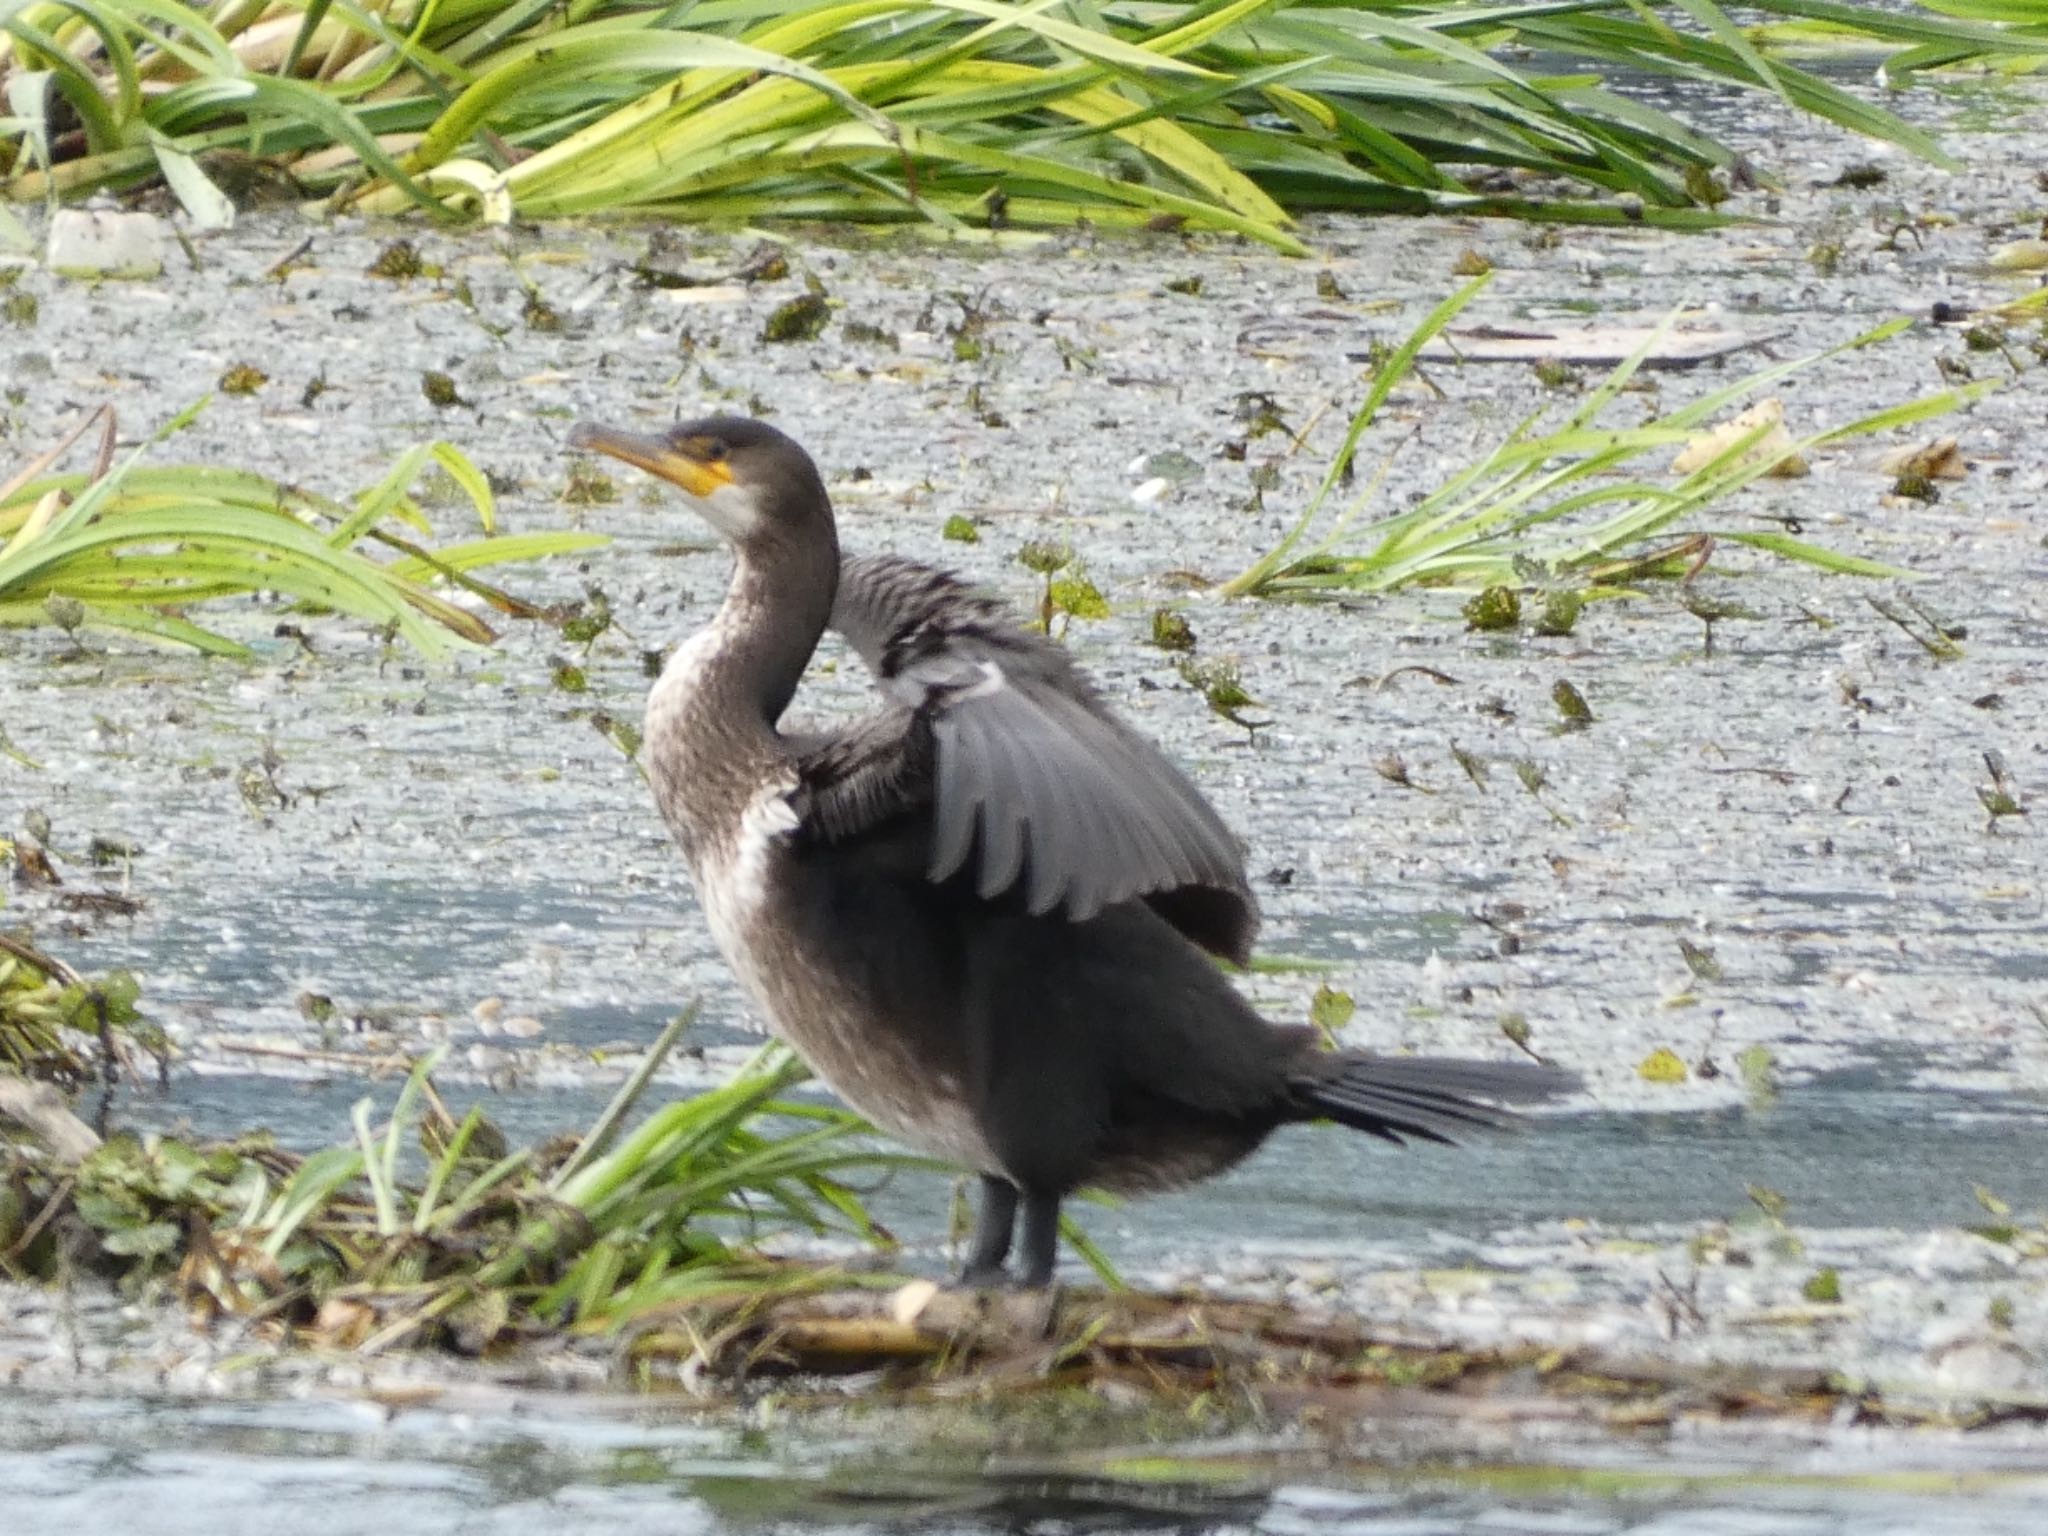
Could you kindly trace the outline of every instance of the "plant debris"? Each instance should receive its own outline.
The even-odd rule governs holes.
[[[830,320],[831,311],[827,297],[821,289],[810,289],[784,303],[771,312],[763,327],[760,339],[769,343],[801,342],[814,340],[823,333]]]
[[[1672,474],[1687,475],[1731,458],[1740,463],[1765,463],[1764,475],[1781,478],[1800,478],[1811,472],[1784,425],[1783,401],[1773,397],[1758,401],[1730,419],[1692,438],[1669,466]]]
[[[1479,1346],[1347,1315],[1281,1304],[1174,1295],[1074,1290],[1042,1295],[945,1290],[922,1280],[893,1290],[839,1289],[776,1295],[708,1294],[656,1320],[634,1338],[629,1355],[642,1374],[678,1369],[702,1391],[739,1392],[752,1382],[867,1375],[866,1394],[914,1400],[1080,1388],[1172,1403],[1244,1403],[1263,1415],[1330,1423],[1419,1416],[1476,1423],[1583,1424],[1614,1433],[1655,1433],[1705,1421],[1787,1421],[1952,1428],[2048,1418],[2048,1403],[2017,1400],[1969,1406],[1886,1394],[1823,1369],[1679,1362],[1536,1344]],[[1833,1271],[1822,1270],[1808,1283],[1824,1294]]]
[[[399,239],[385,244],[367,269],[369,275],[396,282],[406,282],[416,277],[436,275],[439,269],[430,267],[422,259],[415,243],[408,239]]]
[[[1544,594],[1542,605],[1531,627],[1537,635],[1548,637],[1564,637],[1573,633],[1584,606],[1584,598],[1572,589],[1556,589]]]
[[[1245,730],[1249,739],[1255,740],[1257,732],[1271,723],[1267,720],[1250,720],[1243,714],[1247,708],[1257,706],[1260,702],[1244,688],[1238,664],[1231,658],[1198,660],[1188,655],[1182,655],[1177,666],[1184,681],[1201,693],[1210,710],[1219,717]]]
[[[0,1139],[0,1276],[54,1281],[80,1268],[115,1281],[131,1292],[173,1295],[197,1322],[236,1318],[285,1342],[375,1351],[403,1343],[436,1345],[471,1354],[561,1330],[621,1327],[705,1293],[762,1297],[793,1287],[815,1288],[831,1272],[765,1257],[754,1244],[759,1231],[840,1232],[887,1244],[842,1175],[911,1165],[915,1160],[872,1148],[866,1123],[846,1110],[782,1098],[806,1073],[785,1049],[770,1046],[726,1085],[662,1106],[609,1149],[608,1143],[690,1015],[677,1019],[583,1138],[508,1152],[479,1107],[455,1118],[431,1085],[433,1057],[416,1064],[386,1122],[375,1123],[369,1099],[354,1107],[352,1141],[301,1156],[281,1150],[263,1133],[209,1145],[158,1134],[116,1134],[87,1150],[74,1134],[66,1153]],[[400,1173],[413,1142],[427,1154],[423,1177]]]
[[[73,1089],[91,1082],[111,1083],[121,1074],[136,1075],[152,1060],[159,1072],[170,1054],[167,1040],[140,1012],[140,985],[131,973],[119,970],[98,978],[87,977],[36,947],[24,933],[0,934],[0,1071]]]

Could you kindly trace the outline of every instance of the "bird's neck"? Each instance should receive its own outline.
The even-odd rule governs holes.
[[[829,538],[764,550],[740,551],[726,597],[711,622],[676,649],[648,698],[646,720],[647,766],[657,801],[694,867],[707,847],[730,837],[745,809],[766,782],[786,773],[788,750],[777,729],[829,618],[838,576],[837,544]]]
[[[705,683],[714,690],[718,708],[749,727],[772,735],[796,690],[831,616],[841,564],[835,539],[809,540],[802,543],[739,549],[728,590],[709,630],[720,637],[704,659]]]

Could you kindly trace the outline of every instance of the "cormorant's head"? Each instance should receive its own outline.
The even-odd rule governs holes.
[[[829,505],[823,483],[809,455],[785,434],[761,421],[742,417],[716,416],[685,422],[662,434],[639,434],[588,421],[578,423],[568,436],[569,447],[600,452],[651,472],[679,487],[699,514],[730,543],[743,546],[775,535],[804,537],[821,518],[829,529]]]

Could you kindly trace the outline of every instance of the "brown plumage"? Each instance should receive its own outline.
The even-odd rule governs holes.
[[[1282,1123],[1327,1117],[1397,1143],[1497,1124],[1505,1115],[1474,1101],[1544,1098],[1571,1080],[1545,1066],[1327,1053],[1310,1030],[1269,1025],[1237,993],[1210,958],[1248,959],[1258,923],[1239,845],[1189,779],[1113,713],[1061,648],[946,574],[900,558],[841,559],[828,498],[809,456],[774,428],[741,418],[706,418],[653,438],[585,424],[570,439],[669,478],[735,549],[736,574],[716,618],[675,653],[648,699],[647,761],[657,803],[687,857],[715,940],[772,1026],[847,1101],[901,1139],[982,1174],[982,1207],[964,1278],[979,1283],[1003,1276],[1021,1203],[1024,1284],[1051,1280],[1061,1198],[1083,1184],[1127,1192],[1170,1188],[1230,1167]],[[875,675],[886,702],[875,714],[826,736],[784,733],[779,721],[827,624],[841,630]]]

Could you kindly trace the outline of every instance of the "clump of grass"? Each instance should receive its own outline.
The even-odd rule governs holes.
[[[233,207],[217,184],[252,155],[283,162],[296,185],[389,211],[476,214],[495,221],[625,210],[743,223],[769,218],[922,220],[956,237],[1031,225],[1226,230],[1300,253],[1290,220],[1306,210],[1496,213],[1677,224],[1713,221],[1711,172],[1734,165],[1728,147],[1554,59],[1775,94],[1796,108],[1949,164],[1929,135],[1788,61],[1768,60],[1713,0],[1522,0],[1470,8],[1429,0],[1126,0],[1062,7],[969,0],[793,0],[786,4],[647,7],[628,0],[443,4],[405,13],[307,0],[216,0],[167,8],[142,0],[30,0],[0,25],[0,79],[12,116],[0,120],[0,172],[18,200],[163,179],[199,221],[225,223]],[[1891,45],[1888,77],[1968,59],[2037,60],[2041,42],[2009,5],[1941,21],[1849,4],[1824,5],[1832,37]],[[1492,190],[1507,169],[1571,188],[1563,198]],[[1817,0],[1755,0],[1744,15],[1810,17]],[[400,281],[423,269],[396,251],[376,269]]]
[[[569,505],[582,506],[597,506],[615,504],[619,498],[616,481],[608,474],[592,465],[572,464],[562,495],[562,500]]]
[[[1257,732],[1271,724],[1271,720],[1252,720],[1244,712],[1259,706],[1261,702],[1245,688],[1238,663],[1234,658],[1224,657],[1200,660],[1188,654],[1181,654],[1176,667],[1184,681],[1201,694],[1212,713],[1247,732],[1247,740],[1256,740]]]
[[[912,1160],[873,1148],[866,1123],[845,1109],[786,1099],[805,1071],[782,1047],[769,1047],[725,1086],[662,1106],[611,1147],[607,1144],[687,1017],[678,1019],[574,1151],[499,1148],[480,1108],[456,1119],[443,1107],[423,1061],[381,1120],[367,1098],[355,1106],[350,1140],[300,1157],[259,1135],[211,1145],[156,1135],[116,1135],[69,1168],[19,1147],[0,1146],[0,1184],[21,1194],[0,1204],[0,1272],[16,1280],[51,1279],[81,1262],[137,1292],[172,1293],[196,1316],[249,1319],[289,1339],[373,1350],[400,1344],[439,1344],[470,1352],[564,1327],[604,1331],[711,1290],[785,1293],[838,1277],[820,1266],[781,1263],[761,1253],[759,1238],[788,1231],[835,1232],[887,1243],[846,1176],[904,1166]],[[415,1142],[425,1151],[423,1173],[404,1173]]]
[[[459,450],[444,441],[420,445],[402,455],[382,481],[347,503],[249,472],[203,465],[154,466],[143,462],[148,451],[189,423],[204,401],[176,417],[126,460],[114,462],[114,412],[104,406],[0,487],[0,626],[45,624],[120,630],[221,655],[246,656],[247,648],[188,617],[193,605],[267,592],[281,593],[317,611],[343,612],[388,627],[426,654],[490,642],[493,631],[478,616],[436,595],[426,584],[437,579],[467,588],[508,613],[529,610],[468,574],[478,568],[580,551],[606,542],[601,535],[564,531],[496,537],[494,500],[486,478]],[[411,487],[434,465],[459,487],[486,537],[429,550],[395,530],[433,532]],[[96,422],[101,429],[94,465],[84,473],[52,474],[53,466]],[[362,551],[367,542],[398,551],[402,558],[378,562]]]
[[[1898,318],[1825,352],[1768,367],[1642,425],[1606,426],[1599,421],[1661,338],[1661,328],[1547,432],[1539,415],[1521,422],[1500,443],[1407,510],[1388,516],[1371,515],[1377,479],[1340,512],[1325,515],[1332,492],[1345,481],[1363,437],[1422,349],[1488,282],[1481,277],[1441,303],[1381,365],[1318,491],[1279,544],[1220,589],[1227,595],[1385,591],[1418,584],[1510,593],[1535,582],[1547,591],[1569,586],[1593,595],[1621,595],[1646,578],[1695,576],[1720,539],[1841,573],[1899,577],[1899,570],[1773,532],[1696,528],[1697,517],[1781,464],[1809,449],[1930,419],[1980,398],[1992,385],[1972,384],[1919,397],[1761,453],[1754,451],[1776,427],[1774,421],[1734,434],[1688,473],[1671,475],[1638,467],[1646,457],[1672,454],[1733,405],[1828,357],[1879,346],[1912,323]]]

